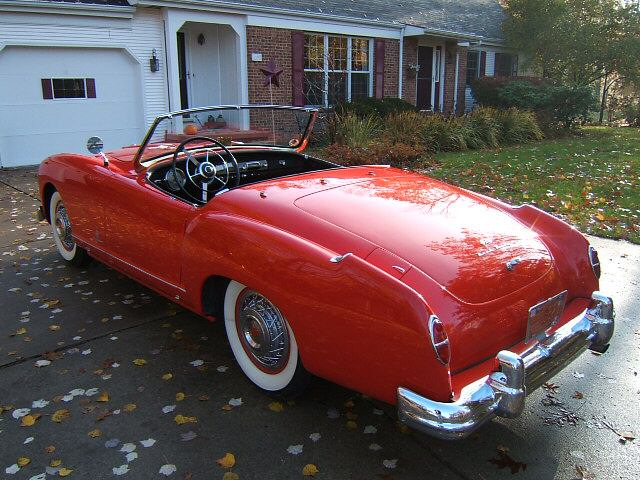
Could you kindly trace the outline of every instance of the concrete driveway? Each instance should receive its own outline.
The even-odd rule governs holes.
[[[66,266],[55,252],[48,225],[37,223],[31,213],[37,208],[35,169],[0,171],[0,411],[0,479],[69,478],[95,479],[123,477],[133,479],[177,478],[182,479],[301,479],[306,464],[317,466],[316,478],[333,479],[578,479],[634,479],[640,477],[640,440],[633,439],[640,431],[638,408],[640,397],[640,327],[637,322],[640,305],[640,245],[592,238],[604,265],[601,289],[614,297],[617,309],[617,327],[611,350],[601,357],[587,352],[547,387],[531,394],[523,416],[514,420],[494,420],[470,439],[454,443],[439,441],[400,426],[394,408],[319,379],[308,393],[294,403],[277,403],[251,386],[235,364],[221,324],[211,323],[183,310],[95,261],[83,271]],[[236,464],[224,469],[216,460],[232,452]]]

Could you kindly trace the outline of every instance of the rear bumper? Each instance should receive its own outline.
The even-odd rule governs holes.
[[[402,387],[398,388],[398,413],[400,419],[411,427],[442,439],[458,439],[466,437],[494,416],[513,418],[519,416],[523,409],[526,395],[540,386],[572,361],[587,348],[602,353],[607,349],[614,330],[613,300],[599,292],[593,292],[591,306],[577,317],[568,322],[542,341],[520,354],[505,350],[498,353],[497,358],[501,369],[464,387],[458,400],[449,403],[433,401]]]

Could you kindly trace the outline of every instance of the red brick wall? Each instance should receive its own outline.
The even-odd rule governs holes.
[[[399,58],[399,40],[385,39],[384,81],[384,97],[396,97],[397,99],[398,93]]]
[[[247,44],[248,96],[249,104],[265,104],[292,105],[292,30],[264,27],[246,26]],[[256,110],[251,113],[250,122],[251,128],[271,130],[274,121],[276,130],[276,143],[281,144],[287,143],[289,138],[293,138],[294,132],[290,130],[296,126],[291,124],[292,118],[289,114],[281,113],[276,113],[272,116],[271,111],[264,111]],[[283,71],[279,78],[279,86],[272,85],[272,96],[268,85],[264,85],[265,76],[260,69],[266,67],[270,60],[274,60],[277,67]],[[256,62],[251,60],[251,53],[262,53],[262,61]]]
[[[417,38],[409,37],[411,38],[405,38],[403,48],[403,99],[415,105],[416,103],[416,75],[415,71],[409,69],[409,64],[417,64],[417,52],[418,42]]]
[[[447,42],[445,48],[445,71],[444,94],[443,111],[446,115],[453,113],[456,63],[456,53],[459,53],[458,78],[458,86],[457,109],[456,114],[464,113],[466,72],[467,54],[467,47],[457,47],[457,42]]]

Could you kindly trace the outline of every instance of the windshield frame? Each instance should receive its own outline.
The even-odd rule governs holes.
[[[197,113],[206,111],[229,110],[271,109],[276,110],[283,110],[300,111],[309,113],[309,118],[299,144],[294,147],[277,146],[266,144],[252,144],[246,146],[259,147],[282,148],[286,149],[290,148],[298,152],[303,151],[307,146],[310,134],[319,112],[319,108],[315,107],[304,107],[277,105],[271,104],[263,105],[242,104],[238,105],[221,105],[192,108],[170,112],[156,117],[147,132],[134,157],[134,168],[138,172],[145,168],[142,164],[142,154],[149,144],[154,134],[157,127],[162,121],[171,119],[175,116],[183,116],[186,114]],[[144,160],[144,162],[152,162],[167,154]]]

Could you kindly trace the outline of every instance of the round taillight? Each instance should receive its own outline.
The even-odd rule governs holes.
[[[433,347],[438,360],[445,365],[449,364],[450,360],[450,351],[449,340],[444,326],[436,315],[431,315],[429,319],[429,331]]]
[[[601,268],[598,253],[596,249],[591,246],[589,246],[589,256],[591,265],[594,273],[597,279],[598,278],[599,279],[601,275]]]

